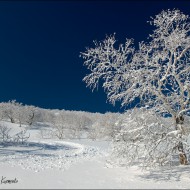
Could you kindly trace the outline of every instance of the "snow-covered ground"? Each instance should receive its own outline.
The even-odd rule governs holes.
[[[11,146],[0,146],[0,189],[8,189],[13,188],[15,189],[38,188],[50,189],[55,188],[65,189],[75,188],[90,189],[94,188],[119,189],[117,188],[129,189],[133,188],[138,189],[177,189],[190,188],[190,166],[178,166],[171,169],[156,169],[149,171],[143,170],[138,166],[134,166],[126,168],[118,167],[113,167],[106,162],[109,157],[109,142],[105,141],[93,141],[88,139],[74,140],[69,140],[41,139],[39,129],[44,126],[42,125],[31,127],[27,132],[31,134],[27,145]],[[4,123],[12,128],[12,133],[16,133],[21,128],[17,125],[8,123]],[[9,184],[7,180],[13,180]]]

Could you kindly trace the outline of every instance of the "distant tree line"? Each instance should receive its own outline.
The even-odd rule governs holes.
[[[10,100],[12,101],[4,102],[0,103],[0,120],[3,121],[19,124],[20,127],[26,128],[33,127],[40,128],[40,134],[42,138],[55,138],[62,139],[79,138],[77,139],[84,138],[89,138],[94,140],[97,139],[112,139],[117,130],[115,126],[115,123],[120,114],[118,113],[114,113],[108,112],[104,114],[98,113],[93,113],[81,111],[72,111],[53,109],[55,110],[41,108],[30,105],[25,105],[16,101],[17,100]],[[3,141],[10,139],[8,134],[9,134],[10,129],[1,124],[3,126],[0,126]]]

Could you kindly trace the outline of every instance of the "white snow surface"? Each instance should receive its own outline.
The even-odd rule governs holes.
[[[71,140],[43,139],[40,136],[39,130],[43,125],[42,124],[38,126],[33,126],[27,130],[30,135],[27,145],[7,146],[0,146],[0,189],[62,189],[190,189],[190,166],[178,166],[171,168],[154,169],[150,170],[144,170],[138,166],[131,166],[127,168],[121,167],[114,167],[105,161],[109,160],[109,153],[110,143],[107,141],[93,141],[89,139]],[[5,122],[3,122],[11,128],[13,134],[22,129],[18,125]],[[17,183],[2,183],[2,181],[15,179],[16,177]]]

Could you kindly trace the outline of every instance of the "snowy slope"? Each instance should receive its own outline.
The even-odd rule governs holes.
[[[74,140],[66,140],[62,141],[53,139],[41,139],[39,133],[38,127],[36,127],[28,130],[30,137],[28,145],[12,146],[0,147],[0,180],[4,181],[16,179],[17,183],[0,183],[0,189],[8,189],[12,188],[16,189],[39,188],[49,189],[54,188],[68,189],[73,188],[79,189],[80,188],[84,189],[93,188],[107,188],[111,189],[120,188],[128,189],[132,188],[141,189],[154,189],[159,188],[163,189],[170,188],[175,189],[190,188],[190,166],[181,166],[177,167],[172,170],[168,169],[162,170],[144,171],[137,166],[127,168],[113,167],[105,162],[108,158],[109,142],[103,141],[92,141],[88,139]],[[12,128],[15,133],[21,128],[18,125],[6,123]]]

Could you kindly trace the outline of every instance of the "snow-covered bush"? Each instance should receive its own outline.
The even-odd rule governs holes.
[[[55,135],[53,130],[51,129],[41,129],[40,132],[40,138],[46,139],[50,139],[54,138]]]
[[[67,113],[64,111],[63,111],[56,115],[56,116],[53,121],[53,128],[54,126],[53,132],[56,137],[60,139],[69,138],[71,138],[73,131],[72,132],[74,118],[72,114],[71,113]]]
[[[99,122],[97,122],[93,123],[93,124],[88,132],[88,138],[92,139],[93,140],[101,139],[103,136],[102,131],[103,129]]]
[[[120,129],[118,125],[117,127],[115,124],[120,114],[114,113],[110,113],[108,112],[104,114],[103,113],[101,117],[97,118],[95,122],[94,122],[90,128],[89,132],[88,133],[88,137],[94,140],[96,139],[100,139],[109,140],[113,139],[113,138],[119,129]]]
[[[121,125],[121,129],[114,139],[112,145],[113,150],[112,155],[117,162],[122,165],[132,164],[138,162],[144,163],[144,166],[153,166],[158,165],[173,164],[174,159],[177,154],[179,150],[179,144],[182,143],[183,145],[183,149],[186,153],[186,157],[190,155],[190,145],[187,144],[187,138],[190,132],[190,123],[185,123],[187,131],[183,133],[179,130],[175,130],[175,122],[169,117],[162,117],[154,112],[153,110],[148,110],[144,108],[137,108],[128,111],[119,119],[118,125]]]
[[[27,130],[25,129],[20,129],[19,127],[19,131],[16,133],[12,133],[12,132],[11,128],[4,124],[0,123],[0,144],[5,144],[3,145],[7,144],[11,145],[24,144],[29,139],[30,135],[31,134],[27,134]]]
[[[83,134],[91,124],[91,120],[89,118],[82,114],[70,111],[60,111],[59,114],[58,112],[52,122],[53,124],[53,128],[54,134],[57,138],[61,139],[66,138],[81,138]]]
[[[27,130],[25,129],[22,130],[14,135],[12,138],[14,140],[11,140],[15,143],[14,144],[16,143],[17,144],[23,144],[27,142],[30,136],[30,134],[27,134]]]
[[[2,124],[0,124],[0,143],[4,143],[3,144],[11,141],[11,137],[10,133],[11,129],[6,126]]]

